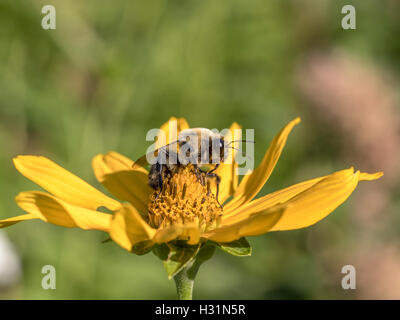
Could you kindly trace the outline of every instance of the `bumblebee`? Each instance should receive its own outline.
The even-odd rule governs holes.
[[[154,190],[158,190],[157,198],[163,187],[163,182],[168,175],[173,175],[178,167],[192,164],[196,171],[197,176],[203,185],[207,182],[203,179],[215,179],[216,183],[216,198],[218,202],[219,186],[221,180],[220,176],[215,173],[221,163],[223,163],[227,155],[226,150],[230,145],[233,141],[226,145],[223,136],[206,128],[192,128],[181,131],[178,136],[178,139],[160,148],[149,154],[144,155],[137,160],[134,165],[144,166],[148,161],[150,155],[155,157],[150,169],[148,183]],[[205,167],[209,167],[214,166],[211,170],[207,171],[203,174]],[[176,150],[178,145],[179,151]]]

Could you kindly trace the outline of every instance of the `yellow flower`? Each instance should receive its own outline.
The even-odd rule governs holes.
[[[377,179],[384,174],[380,172],[374,174],[362,173],[351,168],[339,171],[326,176],[305,181],[253,200],[269,178],[277,162],[290,132],[301,120],[297,118],[284,127],[273,140],[260,165],[239,182],[236,173],[237,164],[222,163],[216,172],[221,177],[219,201],[224,204],[222,209],[215,198],[215,186],[202,185],[190,165],[180,168],[178,172],[164,181],[165,188],[159,196],[155,198],[156,192],[148,186],[148,171],[141,167],[133,167],[133,161],[115,152],[98,155],[94,158],[92,164],[96,177],[120,202],[107,196],[76,176],[44,157],[30,156],[20,156],[14,159],[15,168],[25,176],[49,192],[32,191],[20,193],[16,198],[16,202],[27,214],[0,221],[0,227],[5,227],[24,220],[36,219],[66,227],[78,227],[85,230],[94,229],[108,232],[112,240],[130,252],[137,244],[145,244],[150,247],[156,243],[166,243],[175,240],[183,240],[192,245],[208,240],[220,243],[228,243],[246,236],[254,236],[273,231],[298,229],[312,225],[324,218],[346,200],[356,187],[359,181]],[[171,118],[177,125],[178,132],[189,127],[184,119]],[[224,140],[231,141],[241,137],[234,136],[234,129],[240,128],[235,122]],[[161,128],[167,135],[166,144],[170,142],[168,121]],[[97,210],[101,207],[107,208],[113,213],[105,213]],[[232,149],[228,157],[235,157]]]

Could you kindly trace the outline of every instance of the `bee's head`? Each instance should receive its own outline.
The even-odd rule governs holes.
[[[209,152],[210,162],[216,163],[220,163],[224,162],[226,154],[225,150],[225,146],[224,137],[218,134],[215,134],[209,137]]]

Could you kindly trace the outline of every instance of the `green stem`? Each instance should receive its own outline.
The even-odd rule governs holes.
[[[193,260],[188,263],[181,271],[174,276],[178,297],[181,300],[192,300],[193,293],[194,281],[198,271],[201,264],[211,258],[215,250],[215,246],[207,246],[202,248],[197,256],[193,258]]]
[[[201,263],[197,263],[194,261],[187,266],[182,269],[179,273],[174,276],[178,297],[181,300],[192,300],[194,283],[195,277],[197,273]]]

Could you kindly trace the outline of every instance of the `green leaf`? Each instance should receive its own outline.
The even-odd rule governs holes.
[[[131,252],[138,255],[142,255],[146,254],[151,251],[154,245],[155,244],[151,241],[147,240],[148,241],[143,241],[135,244],[132,248]]]
[[[240,238],[240,239],[233,241],[229,243],[218,243],[214,242],[214,246],[215,245],[222,250],[232,255],[237,256],[251,256],[252,251],[252,247],[250,245],[244,237]]]
[[[180,271],[196,256],[200,249],[200,245],[191,246],[187,245],[183,246],[177,246],[179,245],[169,243],[168,245],[164,244],[154,246],[153,249],[154,254],[162,260],[165,268],[167,272],[169,279],[175,276]]]

